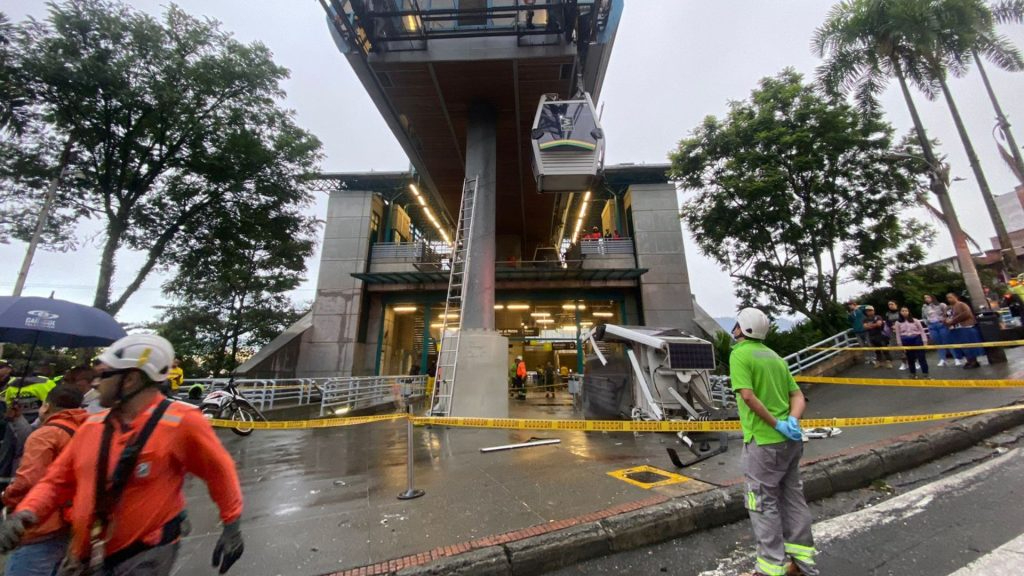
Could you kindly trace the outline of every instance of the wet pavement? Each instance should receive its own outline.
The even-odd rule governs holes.
[[[585,514],[658,495],[675,496],[701,491],[740,477],[740,435],[732,434],[728,452],[681,472],[689,481],[647,490],[607,475],[612,471],[643,465],[676,472],[666,456],[665,447],[682,448],[672,434],[593,433],[417,428],[414,432],[416,487],[426,490],[426,497],[403,502],[395,498],[406,486],[406,425],[402,421],[353,427],[300,431],[257,431],[245,439],[222,429],[217,433],[236,460],[245,498],[243,525],[247,551],[232,572],[249,575],[323,574]],[[809,390],[810,402],[807,417],[864,416],[945,412],[1003,405],[1022,396],[1017,389],[921,389],[818,385]],[[217,513],[201,481],[192,478],[185,484],[193,531],[184,541],[175,574],[213,574],[208,562],[219,533]],[[844,430],[841,436],[808,442],[805,459],[812,459],[936,425],[929,423]],[[561,419],[578,418],[566,393],[550,400],[538,391],[524,401],[510,401],[510,416]],[[933,369],[933,378],[1020,378],[1024,367],[1024,350],[1009,350],[1010,363],[968,371],[950,367]],[[527,441],[533,437],[561,439],[561,444],[485,454],[479,448]],[[842,374],[849,377],[905,377],[906,373],[858,366]]]

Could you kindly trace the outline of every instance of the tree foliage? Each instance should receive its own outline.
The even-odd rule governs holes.
[[[164,285],[164,292],[175,300],[175,304],[166,310],[158,331],[177,345],[179,356],[189,359],[205,372],[219,374],[233,370],[242,360],[284,330],[301,315],[286,293],[296,288],[303,279],[305,261],[313,252],[318,222],[281,201],[272,200],[263,204],[235,206],[233,213],[193,222],[184,231],[191,244],[190,250],[181,254],[176,277]],[[245,236],[237,235],[237,226],[253,231]]]
[[[813,320],[834,305],[840,283],[851,278],[871,283],[883,280],[889,270],[905,268],[919,262],[934,234],[929,227],[906,215],[915,201],[917,184],[909,160],[893,155],[891,148],[893,129],[875,113],[861,114],[844,103],[825,98],[791,69],[776,76],[763,79],[747,101],[732,102],[726,119],[708,117],[671,155],[671,175],[695,194],[684,203],[682,215],[703,253],[717,261],[737,282],[736,294],[744,304],[802,314]]]
[[[34,171],[9,169],[0,175],[13,188],[34,191],[53,171],[54,152],[70,141],[73,147],[68,173],[61,187],[51,229],[66,233],[49,235],[50,246],[69,240],[65,235],[82,216],[98,220],[101,230],[96,240],[103,246],[94,305],[116,314],[153,270],[170,268],[192,249],[188,232],[199,221],[227,217],[273,200],[289,206],[306,206],[311,199],[300,182],[318,163],[320,142],[293,122],[293,113],[279,106],[287,70],[275,64],[267,47],[259,43],[245,44],[236,41],[214,21],[198,20],[170,4],[160,21],[114,0],[70,0],[50,6],[47,20],[23,23],[17,35],[18,70],[24,73],[34,100],[26,135],[7,135],[7,150],[24,150],[20,162],[36,165],[38,175],[27,181]],[[37,196],[29,193],[6,199],[2,223],[6,233],[20,238],[24,232],[12,224],[37,207]],[[142,267],[117,275],[128,284],[119,295],[112,289],[119,256],[127,249],[144,255]],[[236,226],[237,235],[259,234],[257,230]]]

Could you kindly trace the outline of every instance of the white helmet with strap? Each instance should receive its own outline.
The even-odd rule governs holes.
[[[757,340],[764,340],[768,333],[770,328],[770,321],[766,315],[761,310],[754,308],[745,308],[739,312],[736,321],[744,337]]]
[[[121,338],[112,344],[98,357],[98,361],[116,370],[136,369],[145,373],[151,381],[158,383],[165,381],[175,355],[172,344],[163,337],[152,334],[132,334]]]

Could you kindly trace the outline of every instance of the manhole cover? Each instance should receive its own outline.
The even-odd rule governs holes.
[[[613,471],[608,473],[610,476],[644,489],[648,489],[676,484],[688,481],[687,477],[669,472],[645,465],[637,467]]]

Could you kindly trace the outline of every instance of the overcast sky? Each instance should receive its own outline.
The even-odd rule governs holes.
[[[759,79],[791,66],[810,77],[818,62],[808,48],[813,31],[823,20],[832,2],[821,0],[627,0],[602,94],[604,128],[608,138],[607,162],[665,163],[668,151],[708,114],[723,115],[728,100],[746,98]],[[298,123],[324,141],[324,171],[406,170],[408,161],[348,65],[333,44],[319,3],[314,0],[182,0],[178,4],[190,13],[215,18],[241,41],[261,41],[273,50],[276,62],[291,69],[286,105],[296,111]],[[945,105],[916,98],[931,137],[940,139],[952,165],[953,176],[967,179],[954,185],[952,193],[964,229],[986,245],[994,232]],[[90,304],[96,282],[99,248],[88,242],[73,254],[38,253],[28,280],[25,295],[49,295]],[[1000,160],[991,134],[994,115],[979,77],[974,73],[951,84],[993,190],[1000,194],[1012,190],[1015,180]],[[731,316],[736,308],[730,280],[714,263],[701,256],[688,238],[687,257],[692,286],[699,303],[714,316]],[[120,313],[120,320],[134,322],[154,319],[163,300],[160,293],[161,276],[153,275]],[[1024,77],[996,71],[989,67],[990,75],[1007,114],[1021,123],[1014,132],[1024,140],[1024,101],[1018,100]],[[4,262],[0,291],[11,291],[24,251],[24,244],[0,245],[0,261]],[[902,135],[911,124],[898,89],[892,87],[882,100],[889,119]],[[46,15],[41,0],[6,0],[1,8],[13,20]],[[298,302],[312,300],[320,254],[309,259],[308,279],[293,296]],[[943,229],[929,257],[938,258],[952,255],[952,243]],[[133,0],[130,4],[157,15],[168,4],[157,0]],[[136,269],[140,259],[122,252],[118,270]],[[1019,45],[1024,46],[1024,26],[1003,30]],[[325,217],[326,197],[320,195],[314,209],[317,217]],[[120,288],[131,279],[120,273],[114,283]],[[863,288],[847,284],[842,297]]]

